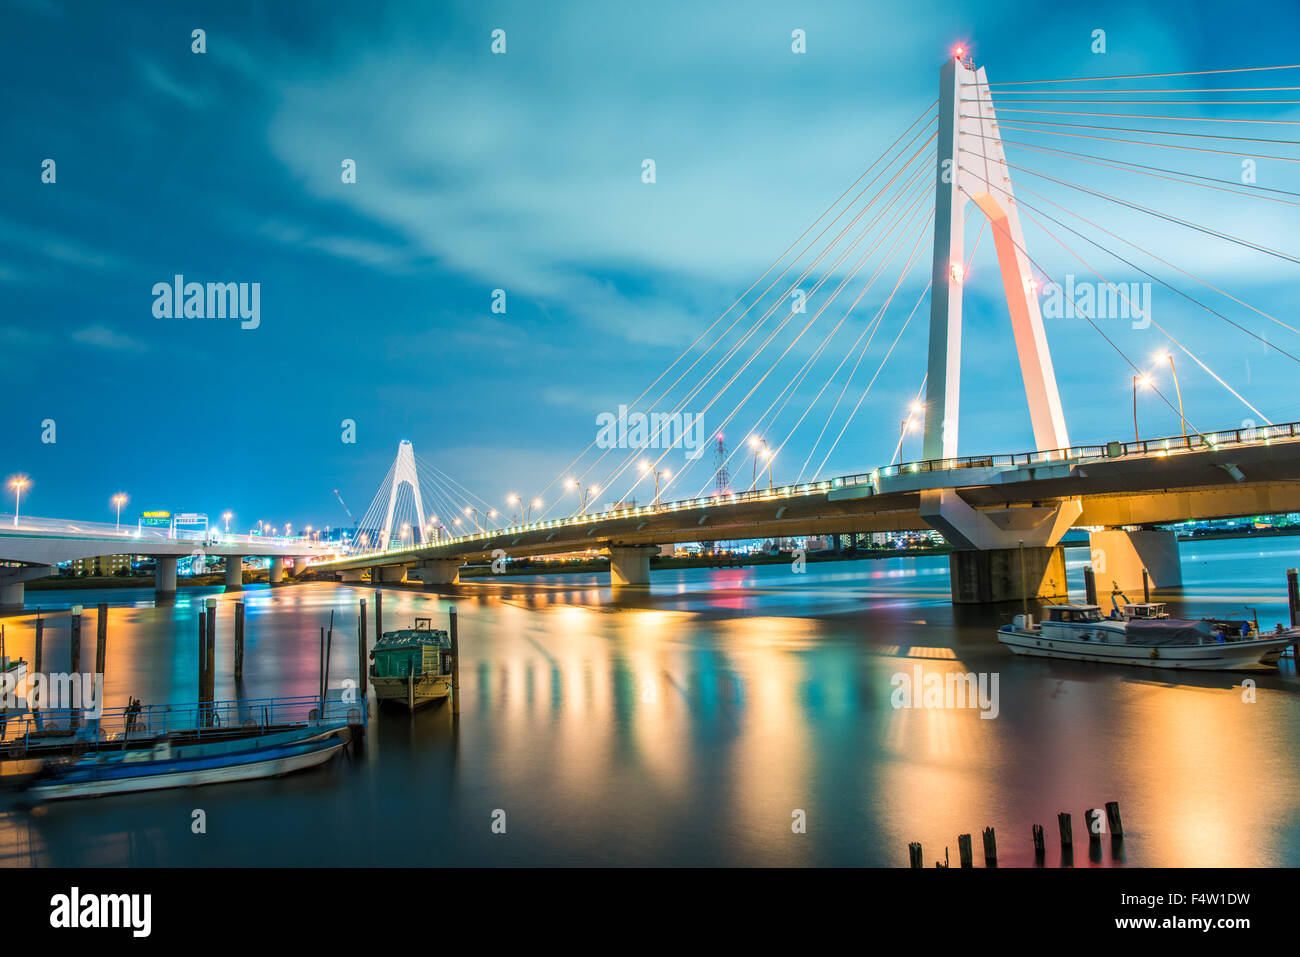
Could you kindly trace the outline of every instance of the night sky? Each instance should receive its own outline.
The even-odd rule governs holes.
[[[361,515],[402,441],[489,502],[541,492],[596,435],[596,417],[636,398],[937,95],[939,65],[961,40],[994,82],[1235,68],[1295,63],[1300,9],[1202,4],[882,3],[70,3],[63,0],[6,0],[0,27],[0,374],[5,382],[0,477],[28,475],[23,513],[112,521],[111,494],[126,491],[132,520],[140,508],[237,513],[236,523],[343,524],[333,488]],[[1293,324],[1297,263],[1220,241],[1025,174],[1017,180],[1284,322]],[[991,243],[986,237],[968,275],[961,453],[1028,450],[1033,443]],[[1297,208],[1012,150],[1026,164],[1297,256]],[[1273,422],[1300,419],[1293,358],[1157,288],[1151,313]],[[1047,325],[1073,442],[1131,438],[1131,371],[1086,323],[1060,318]],[[822,475],[865,471],[893,456],[901,418],[924,373],[928,317],[924,305],[829,458]],[[153,287],[180,274],[194,282],[260,282],[260,322],[155,316]],[[1257,416],[1181,353],[1179,370],[1188,419],[1199,429],[1236,427]],[[798,390],[787,418],[805,409],[880,302],[867,298]],[[1235,182],[1245,157],[1147,150],[1132,160]],[[1300,85],[1300,70],[1142,81],[1155,89]],[[777,482],[794,479],[844,379],[840,376],[774,465]],[[1216,298],[1216,309],[1296,356],[1300,335],[1234,302]],[[1168,344],[1160,332],[1111,319],[1105,331],[1142,363]],[[928,241],[921,267],[906,279],[881,331],[886,344],[928,277]],[[1164,108],[1184,114],[1300,120],[1296,106]],[[1045,268],[1085,272],[1060,246],[1027,224],[1027,241]],[[1300,193],[1300,165],[1259,159],[1257,184]],[[1143,432],[1177,434],[1178,417],[1155,398],[1142,398]],[[1082,243],[1077,249],[1115,281],[1144,277]],[[852,406],[884,351],[877,342],[846,392]],[[1118,156],[1103,143],[1041,138],[1041,145]],[[1297,140],[1296,126],[1271,125],[1232,133]],[[770,381],[782,385],[811,351],[801,347]],[[675,494],[693,494],[709,473],[701,466]],[[1240,148],[1299,157],[1286,143]],[[744,441],[746,412],[728,428],[729,441]],[[792,30],[806,31],[807,53],[792,53]],[[191,52],[193,29],[206,30],[206,53]],[[1106,30],[1107,52],[1091,52],[1093,30]],[[642,183],[643,159],[655,159],[656,183]],[[506,53],[491,52],[493,30],[506,31]],[[1164,269],[1199,298],[1207,287]],[[493,313],[493,289],[506,291],[506,313]],[[356,183],[341,182],[345,159],[356,161]],[[56,182],[42,183],[44,159],[56,161]],[[902,458],[920,458],[919,439],[909,438]],[[343,442],[344,420],[355,421],[355,443]],[[968,251],[980,223],[970,215]]]

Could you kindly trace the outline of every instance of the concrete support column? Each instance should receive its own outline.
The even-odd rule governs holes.
[[[305,574],[308,569],[309,556],[295,556],[293,566],[294,576],[300,578]]]
[[[1114,587],[1127,593],[1134,602],[1142,600],[1143,568],[1147,570],[1152,588],[1179,587],[1182,583],[1180,553],[1176,533],[1171,530],[1106,530],[1090,533],[1091,560],[1101,601]]]
[[[1060,546],[954,551],[949,555],[952,600],[953,604],[988,604],[1029,600],[1053,601],[1067,597],[1064,551]]]
[[[11,610],[22,610],[25,594],[24,582],[48,576],[53,570],[52,566],[37,565],[0,567],[0,609]]]
[[[275,556],[270,559],[269,582],[272,585],[281,584],[284,579],[285,566],[283,557]]]
[[[461,563],[459,559],[434,559],[423,561],[417,564],[413,570],[422,583],[426,585],[454,585],[459,583],[459,578]]]
[[[0,609],[16,609],[23,607],[25,590],[23,581],[11,581],[0,577]]]
[[[407,567],[403,565],[393,565],[391,566],[378,566],[372,570],[372,581],[376,583],[404,583],[407,579]],[[378,572],[378,578],[375,577],[375,572]]]
[[[608,546],[610,558],[611,584],[616,587],[629,586],[650,586],[650,556],[658,553],[658,546]]]
[[[230,592],[242,590],[242,556],[226,556],[225,591]]]
[[[364,575],[364,569],[358,568],[340,570],[335,573],[338,581],[343,582],[358,583],[363,581]]]
[[[176,591],[177,561],[176,557],[158,556],[155,559],[155,598],[174,596]]]

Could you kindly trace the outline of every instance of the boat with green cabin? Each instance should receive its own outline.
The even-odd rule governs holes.
[[[452,687],[451,658],[451,641],[448,632],[433,628],[431,618],[415,618],[415,627],[385,632],[370,652],[369,680],[379,702],[392,701],[404,704],[410,710],[448,696]]]

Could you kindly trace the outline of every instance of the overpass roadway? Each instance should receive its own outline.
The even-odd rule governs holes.
[[[156,559],[155,593],[165,595],[176,591],[176,559],[198,555],[227,557],[227,589],[239,587],[241,561],[245,556],[271,557],[271,581],[283,579],[285,558],[300,560],[336,554],[337,546],[285,538],[223,534],[214,530],[189,532],[20,516],[16,524],[12,515],[0,517],[0,607],[22,606],[24,582],[52,574],[55,564],[112,554],[144,555]]]

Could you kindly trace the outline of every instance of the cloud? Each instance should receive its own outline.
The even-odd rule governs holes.
[[[71,335],[72,340],[83,345],[118,352],[142,352],[150,350],[150,346],[136,337],[128,336],[102,325],[93,325],[74,331]]]
[[[174,78],[155,62],[143,57],[137,57],[135,61],[137,69],[148,86],[156,92],[192,109],[205,109],[215,98],[207,91],[189,87]]]

